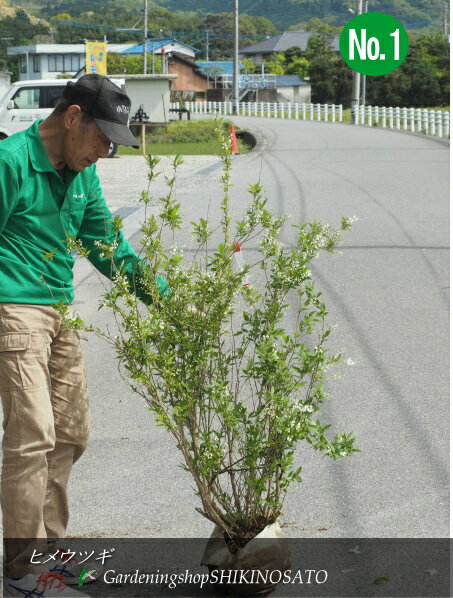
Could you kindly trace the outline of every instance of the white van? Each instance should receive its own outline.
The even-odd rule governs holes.
[[[0,140],[4,139],[29,127],[35,120],[47,117],[53,110],[57,102],[60,98],[67,83],[68,79],[56,79],[52,80],[39,80],[19,81],[12,84],[7,89],[0,101]],[[117,145],[112,143],[108,157],[113,157],[117,150]]]

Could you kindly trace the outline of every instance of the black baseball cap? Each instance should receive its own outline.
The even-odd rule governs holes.
[[[75,82],[69,81],[63,92],[63,97],[71,103],[77,105],[93,117],[100,130],[114,143],[139,148],[138,142],[129,129],[128,123],[131,105],[130,98],[114,83],[107,76],[96,74],[86,74]]]

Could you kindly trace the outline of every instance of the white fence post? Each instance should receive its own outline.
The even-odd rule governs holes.
[[[298,120],[299,118],[299,103],[296,103],[295,106],[295,119]]]
[[[427,134],[429,133],[428,122],[428,112],[425,108],[423,111],[422,109],[422,132],[426,133]]]
[[[414,108],[410,108],[409,111],[409,115],[408,113],[410,128],[411,132],[415,132],[415,112]]]
[[[306,105],[304,102],[302,105],[302,119],[305,120],[306,120]]]
[[[339,122],[342,122],[343,120],[343,107],[341,103],[339,106]]]
[[[407,108],[402,108],[402,126],[403,130],[407,130]]]
[[[422,130],[422,113],[421,109],[416,109],[416,114],[417,128],[417,132],[421,132]]]
[[[429,117],[430,129],[430,133],[431,135],[435,135],[435,112],[433,111],[429,111]]]
[[[364,105],[360,105],[359,107],[360,121],[361,125],[364,125],[365,123],[365,107]]]
[[[450,114],[447,112],[443,112],[443,120],[444,136],[445,138],[449,138],[450,133],[449,128]]]
[[[284,102],[281,102],[281,118],[284,118]]]
[[[442,127],[442,112],[440,111],[436,111],[436,120],[437,136],[442,137],[443,132]]]
[[[312,103],[309,105],[310,111],[310,120],[314,121],[314,105]]]
[[[389,107],[388,110],[389,122],[389,126],[392,130],[394,127],[394,118],[393,107]]]
[[[437,135],[442,138],[442,116],[440,116],[440,111],[438,110],[434,111],[433,109],[433,117],[434,125],[431,129],[431,135],[435,135],[437,129]]]
[[[321,119],[321,104],[319,103],[316,105],[317,109],[317,120],[320,121]]]
[[[400,108],[396,106],[395,111],[396,129],[400,129],[401,128],[400,123],[401,125],[400,118]]]

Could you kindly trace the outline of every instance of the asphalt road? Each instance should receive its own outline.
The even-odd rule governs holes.
[[[271,207],[280,214],[290,213],[297,222],[315,219],[338,224],[342,215],[359,217],[351,232],[346,235],[341,255],[322,255],[313,265],[313,274],[329,308],[330,321],[337,324],[329,345],[355,363],[332,368],[328,388],[332,400],[326,404],[324,420],[333,423],[334,431],[354,431],[361,453],[335,463],[304,446],[299,450],[304,482],[290,489],[283,512],[287,533],[295,537],[435,537],[448,535],[449,446],[448,441],[448,284],[448,146],[432,139],[379,129],[319,123],[236,118],[237,124],[256,133],[259,142],[255,151],[234,160],[233,210],[239,214],[247,202],[247,184],[261,180],[267,191]],[[84,343],[91,394],[92,438],[89,449],[74,471],[71,483],[71,520],[68,533],[112,536],[197,537],[210,533],[211,524],[193,511],[198,504],[190,477],[178,467],[179,455],[165,431],[157,427],[141,399],[133,394],[119,376],[113,353],[94,337]],[[209,202],[212,214],[221,196],[216,162],[181,181],[177,192],[190,220],[205,215]],[[102,287],[94,274],[80,284],[77,291],[78,307],[87,320],[107,323],[107,314],[97,311],[96,298]],[[142,213],[136,212],[126,221],[131,236]],[[128,196],[129,172],[124,172],[124,196]],[[121,156],[115,160],[121,170]],[[291,243],[289,231],[284,241]]]
[[[322,255],[313,264],[312,271],[329,309],[330,322],[338,324],[329,341],[332,351],[342,350],[355,364],[333,367],[327,389],[332,399],[325,406],[323,420],[332,423],[334,431],[354,431],[361,453],[335,463],[306,447],[301,447],[298,458],[303,468],[303,482],[289,490],[282,518],[288,535],[296,537],[443,537],[449,534],[448,505],[449,476],[448,411],[449,398],[448,269],[449,152],[446,145],[429,138],[380,129],[320,123],[242,118],[235,118],[237,124],[256,133],[259,143],[254,152],[234,159],[233,210],[239,214],[247,202],[247,184],[262,180],[272,208],[280,214],[290,213],[297,222],[315,219],[338,224],[342,215],[360,218],[345,238],[341,256]],[[83,343],[91,398],[92,420],[91,443],[82,459],[76,465],[70,482],[71,516],[68,534],[108,537],[201,537],[210,534],[212,525],[194,511],[198,504],[189,475],[179,468],[179,454],[164,430],[156,426],[142,399],[133,393],[119,375],[114,355],[101,340],[91,337]],[[196,173],[185,173],[177,192],[190,221],[205,215],[209,203],[212,215],[221,198],[218,164],[213,161]],[[97,312],[97,299],[103,287],[97,276],[78,266],[77,308],[86,320],[104,325],[113,322],[106,311]],[[127,205],[137,178],[122,156],[113,161],[121,176],[115,184],[117,198],[123,194]],[[140,210],[126,218],[126,232],[136,246]],[[109,188],[108,165],[99,167],[105,190]],[[291,245],[291,234],[286,230],[285,242]]]

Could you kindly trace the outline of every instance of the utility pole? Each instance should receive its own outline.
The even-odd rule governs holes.
[[[361,103],[364,107],[366,104],[366,84],[367,78],[365,74],[363,74],[362,77],[362,94]],[[364,14],[368,12],[368,0],[365,0]]]
[[[207,28],[206,31],[206,61],[209,61],[209,28]]]
[[[147,48],[148,26],[148,0],[144,0],[144,33],[143,56],[143,70],[144,74],[147,74]]]
[[[360,73],[353,71],[352,87],[351,110],[351,120],[352,124],[358,124],[358,109],[360,98]],[[355,12],[355,16],[362,14],[363,8],[363,0],[357,0],[357,8]]]
[[[444,33],[445,37],[448,37],[448,2],[445,2],[444,19]]]
[[[239,87],[239,0],[234,0],[234,58],[233,81],[233,114],[238,114]]]

